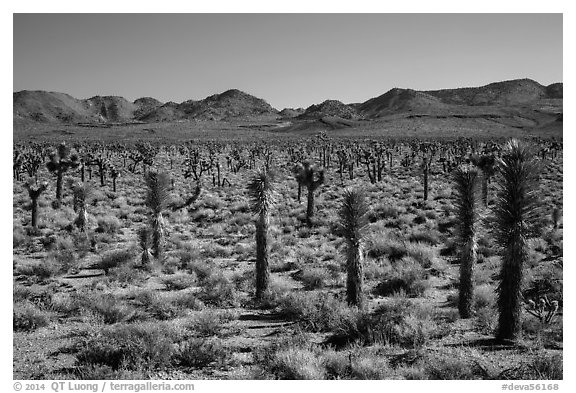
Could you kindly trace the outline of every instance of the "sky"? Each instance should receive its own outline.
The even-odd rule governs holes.
[[[362,102],[397,87],[427,90],[485,85],[492,82],[520,78],[531,78],[544,85],[563,81],[562,14],[13,14],[13,90],[47,90],[67,93],[77,98],[87,98],[97,95],[117,95],[132,100],[149,95],[164,102],[198,99],[234,88],[264,99],[277,109],[304,107],[332,98],[347,103]]]

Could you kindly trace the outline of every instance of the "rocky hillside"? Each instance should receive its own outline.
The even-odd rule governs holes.
[[[513,80],[493,83],[480,87],[449,89],[429,91],[417,91],[410,89],[395,88],[378,97],[373,98],[355,106],[360,114],[366,118],[376,118],[398,113],[404,113],[408,112],[432,114],[447,113],[478,113],[482,107],[512,107],[530,104],[537,104],[546,99],[562,99],[563,91],[563,83],[556,83],[549,86],[544,86],[530,79]]]
[[[108,96],[103,97],[97,96],[84,100],[80,100],[66,94],[41,91],[21,91],[13,94],[13,112],[15,120],[29,120],[48,123],[80,123],[87,122],[122,123],[138,121],[153,122],[173,121],[186,119],[193,120],[216,120],[249,119],[261,116],[276,116],[279,112],[269,105],[266,101],[238,90],[229,90],[223,93],[210,96],[202,100],[190,100],[180,103],[169,102],[164,104],[154,98],[146,97],[130,102],[122,97]]]
[[[326,117],[335,117],[343,119],[355,119],[359,117],[358,112],[352,107],[336,100],[327,100],[317,105],[312,105],[306,109],[304,113],[298,116],[299,119],[320,119]]]
[[[443,109],[447,107],[439,98],[424,93],[409,89],[404,89],[394,88],[382,95],[368,100],[357,107],[360,114],[367,118],[374,118],[401,112],[416,111],[430,112],[439,109]]]
[[[559,90],[559,97],[550,97],[546,87],[530,79],[520,79],[493,83],[481,87],[438,90],[434,91],[426,91],[425,93],[440,99],[445,103],[450,104],[475,106],[480,105],[514,105],[532,102],[545,98],[561,98],[562,90],[561,83],[555,85],[560,85]],[[558,87],[552,87],[551,92],[554,90],[558,91]]]

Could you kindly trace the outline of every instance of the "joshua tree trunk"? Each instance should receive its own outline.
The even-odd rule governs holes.
[[[523,273],[523,262],[527,258],[526,249],[526,243],[524,238],[520,233],[516,232],[511,236],[511,243],[503,257],[501,273],[501,281],[499,287],[498,305],[500,311],[497,338],[501,340],[514,340],[519,337],[521,330],[521,285]]]
[[[86,227],[87,219],[87,211],[85,206],[80,206],[78,212],[78,216],[75,221],[76,226],[77,226],[80,231],[85,231]]]
[[[455,200],[456,214],[459,226],[458,230],[458,234],[460,246],[460,272],[459,295],[458,309],[461,318],[470,318],[472,314],[473,290],[473,268],[476,262],[477,254],[477,234],[476,229],[478,217],[477,207],[478,203],[478,170],[468,167],[460,167],[454,172]]]
[[[266,211],[261,211],[256,226],[256,299],[261,300],[269,285],[270,277],[268,254],[268,240],[267,236],[268,228],[268,219]]]
[[[350,305],[362,307],[364,302],[363,289],[363,261],[362,246],[364,230],[368,223],[366,216],[368,211],[368,207],[362,192],[347,189],[344,193],[343,203],[339,211],[339,220],[337,233],[345,238],[346,246],[347,274],[347,301]]]
[[[308,226],[312,226],[312,219],[314,212],[314,191],[312,187],[308,187],[307,200],[307,201],[306,222]]]
[[[116,192],[116,177],[113,177],[113,192]]]
[[[85,167],[83,163],[81,166],[81,181],[84,182],[85,180]]]
[[[161,212],[155,214],[152,224],[152,254],[155,258],[160,259],[163,253],[164,234],[163,221],[163,217]]]
[[[347,301],[350,305],[354,305],[360,307],[363,305],[363,257],[361,248],[359,242],[348,242],[347,257]]]
[[[477,243],[475,238],[471,237],[461,252],[460,259],[460,273],[459,296],[459,301],[458,305],[459,313],[461,318],[470,318],[472,315],[473,291],[473,268],[476,262],[477,254]]]
[[[484,206],[487,207],[488,207],[488,191],[489,177],[485,175],[483,175],[482,184],[482,201]]]
[[[302,186],[299,182],[298,187],[298,193],[297,198],[299,203],[301,203],[301,196]]]
[[[59,170],[58,170],[57,174],[56,189],[56,198],[58,206],[61,202],[62,198],[62,191],[63,175],[63,171]]]
[[[35,229],[37,229],[38,209],[38,197],[34,197],[36,198],[32,198],[31,209],[31,216],[32,214],[31,221],[32,227]]]
[[[425,169],[424,172],[424,180],[423,178],[424,186],[424,194],[423,198],[425,201],[428,200],[428,169]]]

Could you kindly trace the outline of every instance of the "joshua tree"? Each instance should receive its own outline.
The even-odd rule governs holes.
[[[31,224],[34,229],[37,229],[38,209],[38,199],[41,194],[47,189],[48,185],[46,182],[43,183],[38,186],[36,186],[33,179],[29,179],[25,186],[28,191],[29,195],[31,199],[31,208],[32,220]]]
[[[325,178],[324,169],[318,169],[308,161],[304,161],[296,166],[293,171],[295,177],[299,184],[299,190],[302,185],[306,187],[308,192],[307,197],[307,201],[306,222],[308,226],[312,226],[312,219],[314,211],[314,192],[320,185],[324,183]]]
[[[162,213],[168,206],[169,198],[169,192],[171,185],[170,179],[168,173],[160,173],[150,170],[145,175],[145,180],[147,187],[146,204],[151,211],[152,249],[152,254],[156,258],[160,259],[163,251],[164,235],[164,221]]]
[[[260,301],[268,288],[270,276],[268,257],[269,252],[268,245],[268,230],[270,215],[270,211],[275,202],[274,187],[274,175],[270,170],[262,169],[257,172],[248,185],[248,190],[251,200],[251,205],[252,211],[259,216],[255,222],[256,228],[256,299]]]
[[[486,154],[479,156],[471,156],[471,162],[482,171],[482,201],[485,207],[489,206],[488,205],[488,186],[491,179],[494,176],[496,168],[496,157],[491,154]]]
[[[368,208],[363,192],[347,189],[344,193],[344,197],[342,205],[339,211],[339,220],[338,233],[345,238],[346,243],[347,275],[347,300],[349,304],[361,307],[363,304],[363,253],[362,248],[363,244],[363,231],[368,223],[366,215]]]
[[[114,166],[110,166],[110,175],[112,179],[113,188],[113,192],[116,192],[116,185],[117,179],[120,175],[120,171]]]
[[[74,222],[77,228],[81,231],[85,231],[88,216],[87,213],[87,206],[88,200],[92,197],[93,191],[91,185],[84,183],[80,183],[73,185],[73,201],[74,211],[78,213],[78,215]]]
[[[474,266],[476,262],[477,254],[477,228],[478,214],[477,207],[478,195],[477,191],[478,185],[478,170],[465,166],[457,168],[453,175],[456,198],[455,203],[457,218],[459,226],[460,258],[460,271],[459,302],[458,307],[461,318],[470,318],[473,298],[473,283],[472,279]]]
[[[64,174],[70,169],[76,168],[80,164],[78,157],[75,153],[72,153],[65,143],[61,143],[56,151],[50,154],[50,160],[47,164],[47,168],[50,172],[55,174],[57,179],[56,182],[56,200],[55,205],[59,208],[62,198],[62,183]]]
[[[495,230],[496,240],[503,250],[502,263],[498,293],[499,323],[497,333],[497,340],[516,340],[520,334],[521,324],[521,285],[523,273],[523,266],[527,258],[527,250],[526,239],[530,228],[536,220],[536,211],[539,175],[540,169],[533,153],[525,144],[513,138],[506,144],[501,158],[498,164],[498,190],[495,208]]]
[[[139,244],[142,250],[141,261],[143,266],[148,266],[150,262],[152,256],[151,249],[152,245],[151,242],[150,229],[145,226],[138,229],[138,236]]]
[[[429,174],[433,157],[432,154],[426,154],[428,155],[424,155],[422,159],[422,163],[421,167],[423,172],[423,188],[424,186],[423,197],[424,201],[428,200],[429,180]]]

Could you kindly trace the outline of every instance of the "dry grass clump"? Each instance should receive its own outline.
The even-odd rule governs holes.
[[[13,331],[33,331],[41,327],[47,326],[49,323],[49,314],[46,312],[40,309],[34,304],[28,301],[22,301],[14,303],[13,314]]]

